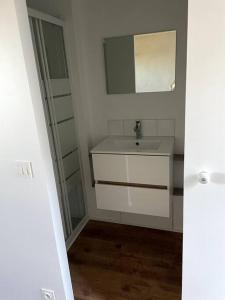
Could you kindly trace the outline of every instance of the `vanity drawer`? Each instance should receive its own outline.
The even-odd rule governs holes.
[[[119,186],[100,184],[96,184],[96,194],[97,208],[102,209],[116,211],[147,215],[163,217],[170,217],[170,197],[169,190],[150,189],[146,188],[132,187]]]
[[[169,156],[155,156],[133,155],[122,155],[100,154],[94,154],[93,158],[94,176],[96,181],[103,181],[131,183],[156,185],[169,186],[170,182],[170,160]]]
[[[96,181],[110,181],[123,182],[127,182],[127,173],[126,160],[125,155],[121,155],[101,154],[95,154],[91,157],[93,157],[93,163],[94,177]]]

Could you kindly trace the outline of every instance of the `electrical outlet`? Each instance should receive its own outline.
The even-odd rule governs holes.
[[[46,289],[41,289],[42,295],[44,300],[56,300],[54,291]]]

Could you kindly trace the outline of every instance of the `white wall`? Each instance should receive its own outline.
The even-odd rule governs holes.
[[[65,20],[67,41],[69,46],[72,86],[74,98],[75,114],[78,121],[77,125],[79,133],[84,176],[88,211],[90,217],[95,219],[144,225],[162,228],[168,228],[168,222],[163,219],[145,217],[137,215],[123,214],[123,220],[120,213],[96,209],[95,191],[92,187],[88,154],[89,148],[107,134],[107,120],[112,119],[174,119],[176,123],[176,151],[183,153],[184,127],[185,85],[186,31],[187,0],[174,0],[169,4],[165,0],[150,1],[144,0],[131,2],[127,0],[121,1],[117,0],[112,2],[100,0],[92,1],[76,0],[72,1],[52,0],[41,1],[37,0],[26,0],[29,6],[55,16],[59,16]],[[177,51],[177,68],[176,93],[151,93],[135,95],[107,95],[105,89],[104,59],[102,45],[102,39],[108,36],[166,30],[176,29],[178,42]],[[182,172],[177,172],[176,181],[182,186],[183,177]],[[178,171],[183,168],[178,166]]]
[[[107,134],[107,128],[106,124],[108,119],[133,119],[137,118],[146,119],[176,119],[176,151],[183,153],[184,133],[185,82],[186,48],[186,34],[187,0],[173,0],[169,1],[163,0],[135,0],[131,1],[127,0],[122,1],[118,0],[111,1],[99,0],[92,1],[88,0],[78,0],[74,9],[78,12],[75,16],[79,21],[79,25],[82,53],[82,59],[84,74],[85,87],[86,89],[85,94],[90,120],[90,145],[94,144]],[[137,33],[144,33],[170,30],[177,29],[177,56],[176,79],[176,91],[173,93],[150,93],[134,95],[107,95],[105,85],[104,59],[102,42],[104,37],[119,36]]]
[[[1,213],[0,224],[1,247],[0,254],[0,298],[6,300],[30,299],[35,300],[41,299],[40,288],[49,288],[55,291],[57,299],[73,299],[71,284],[64,240],[56,190],[45,123],[41,97],[33,52],[25,1],[21,0],[5,0],[0,2],[0,88],[1,92],[0,129],[0,139],[1,143],[0,152],[1,167],[0,172],[0,181],[1,185],[0,194],[0,209]],[[31,161],[33,165],[34,179],[26,179],[18,177],[15,164],[15,160],[24,160]]]
[[[183,153],[184,141],[184,125],[186,62],[186,34],[187,4],[187,0],[174,0],[170,1],[160,0],[133,0],[135,1],[123,0],[107,1],[99,0],[93,1],[83,0],[72,1],[74,24],[74,29],[76,40],[76,52],[78,60],[75,70],[79,72],[80,86],[80,96],[76,99],[81,100],[81,104],[83,111],[83,120],[81,120],[81,132],[84,128],[89,149],[107,134],[107,120],[114,119],[174,119],[176,124],[175,132],[176,138],[176,153]],[[176,91],[173,93],[153,93],[126,95],[107,95],[105,85],[104,57],[102,43],[103,38],[113,36],[118,36],[136,33],[143,33],[170,30],[177,29],[177,54],[176,77]],[[166,221],[153,218],[127,215],[121,220],[121,214],[114,212],[99,210],[96,209],[95,195],[93,187],[91,188],[90,172],[88,168],[88,162],[86,159],[86,175],[88,191],[88,204],[89,214],[91,218],[112,221],[146,225],[166,228],[168,225]],[[181,173],[181,177],[175,180],[182,184],[183,179]]]
[[[224,237],[225,229],[225,134],[225,36],[225,0],[189,0],[187,79],[186,113],[185,158],[185,179],[184,212],[183,281],[183,300],[225,300],[225,241]],[[198,173],[203,170],[208,171],[211,177],[210,183],[206,185],[198,184]]]

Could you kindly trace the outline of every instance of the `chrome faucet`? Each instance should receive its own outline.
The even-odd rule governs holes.
[[[136,139],[141,139],[142,135],[142,129],[141,122],[142,121],[138,120],[137,119],[136,124],[134,128],[134,132],[136,133]]]

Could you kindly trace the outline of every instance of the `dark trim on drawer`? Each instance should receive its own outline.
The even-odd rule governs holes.
[[[143,184],[135,183],[119,182],[103,181],[98,181],[95,183],[100,184],[107,185],[118,186],[131,187],[142,188],[155,189],[164,190],[168,190],[168,188],[167,186],[159,185],[155,185]]]

